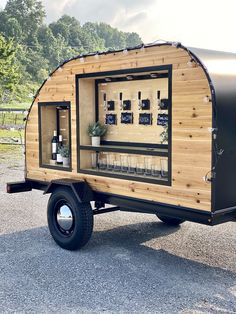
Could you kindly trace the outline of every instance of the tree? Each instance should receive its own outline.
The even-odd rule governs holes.
[[[7,29],[8,33],[7,32],[7,37],[14,38],[18,41],[20,41],[22,37],[22,30],[20,25],[16,18],[9,18],[8,21],[8,25]]]
[[[106,48],[111,49],[120,49],[126,47],[126,40],[125,33],[119,31],[115,28],[113,28],[109,25],[105,23],[100,23],[96,25],[97,33],[99,37],[104,39]]]
[[[131,32],[133,33],[125,33],[126,39],[126,46],[129,47],[133,47],[141,44],[142,42],[141,38],[137,33]]]
[[[83,44],[82,45],[82,40],[83,34],[81,26],[79,22],[76,18],[68,16],[69,15],[64,15],[56,22],[54,22],[49,25],[49,27],[52,31],[54,36],[56,37],[60,35],[64,38],[66,43],[67,43],[67,46],[70,46],[78,51],[82,48]]]
[[[85,49],[89,52],[100,51],[106,50],[104,38],[100,37],[97,31],[97,25],[96,23],[88,22],[84,24],[82,28],[84,36],[85,36],[86,40],[83,44]]]
[[[45,12],[41,0],[8,0],[5,9],[0,12],[0,35],[2,34],[0,43],[2,56],[0,56],[1,63],[0,74],[0,92],[4,90],[10,91],[15,99],[26,98],[48,75],[54,69],[62,62],[81,53],[86,53],[98,51],[105,51],[109,49],[122,49],[125,47],[135,46],[141,43],[141,39],[138,34],[122,32],[105,23],[96,23],[88,22],[83,25],[74,17],[64,15],[57,20],[48,25],[44,24]]]
[[[0,96],[1,96],[0,100],[1,102],[5,100],[6,95],[12,92],[16,89],[16,87],[19,82],[21,76],[19,71],[19,67],[16,65],[15,58],[16,52],[19,46],[15,45],[15,44],[13,40],[9,40],[5,39],[0,33]]]
[[[41,1],[35,0],[9,0],[6,4],[5,9],[1,13],[0,18],[1,26],[5,35],[8,36],[9,33],[12,26],[8,24],[9,19],[16,19],[21,29],[23,41],[33,34],[37,32],[38,28],[43,24],[43,21],[46,15]],[[2,21],[8,22],[2,26]]]

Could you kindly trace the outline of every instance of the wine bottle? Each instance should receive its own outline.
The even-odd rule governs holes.
[[[51,142],[52,146],[52,160],[56,160],[57,158],[58,141],[57,135],[57,132],[58,131],[54,130],[54,134]]]
[[[56,161],[57,159],[57,164],[63,164],[63,161],[62,156],[60,152],[60,148],[61,149],[63,144],[62,143],[62,135],[59,135],[59,139],[57,153],[57,157]]]

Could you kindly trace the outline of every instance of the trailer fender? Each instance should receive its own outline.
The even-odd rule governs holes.
[[[84,202],[89,202],[94,200],[94,196],[92,190],[86,181],[69,179],[65,178],[63,179],[52,180],[47,187],[44,193],[44,194],[53,193],[53,192],[57,187],[62,186],[70,187],[72,191],[75,195],[79,202],[83,203]]]

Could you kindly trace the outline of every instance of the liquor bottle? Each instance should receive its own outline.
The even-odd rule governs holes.
[[[60,148],[61,149],[63,144],[62,143],[62,135],[59,135],[59,139],[57,153],[57,157],[56,161],[57,159],[57,164],[63,164],[63,161],[62,156],[60,152]]]
[[[106,93],[104,93],[103,97],[104,111],[108,110],[107,109],[107,104],[106,97]]]
[[[57,135],[57,132],[58,131],[54,130],[54,134],[51,142],[52,148],[52,160],[56,160],[57,158],[58,141]]]
[[[138,106],[139,110],[142,109],[143,106],[141,98],[141,91],[139,91],[138,94]]]
[[[122,103],[123,96],[122,91],[119,95],[120,105],[120,110],[123,110],[123,101]]]

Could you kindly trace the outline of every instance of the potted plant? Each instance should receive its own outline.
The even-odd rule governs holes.
[[[59,149],[59,153],[61,154],[63,162],[63,165],[69,167],[70,162],[69,161],[70,151],[68,146],[64,145],[65,146],[61,146]]]
[[[161,144],[169,143],[168,142],[168,125],[164,125],[166,126],[163,126],[163,130],[160,134],[160,138]]]
[[[100,123],[100,122],[96,122],[92,124],[89,124],[88,129],[88,135],[91,137],[92,141],[92,146],[100,146],[100,138],[106,134],[107,130],[107,126]]]

